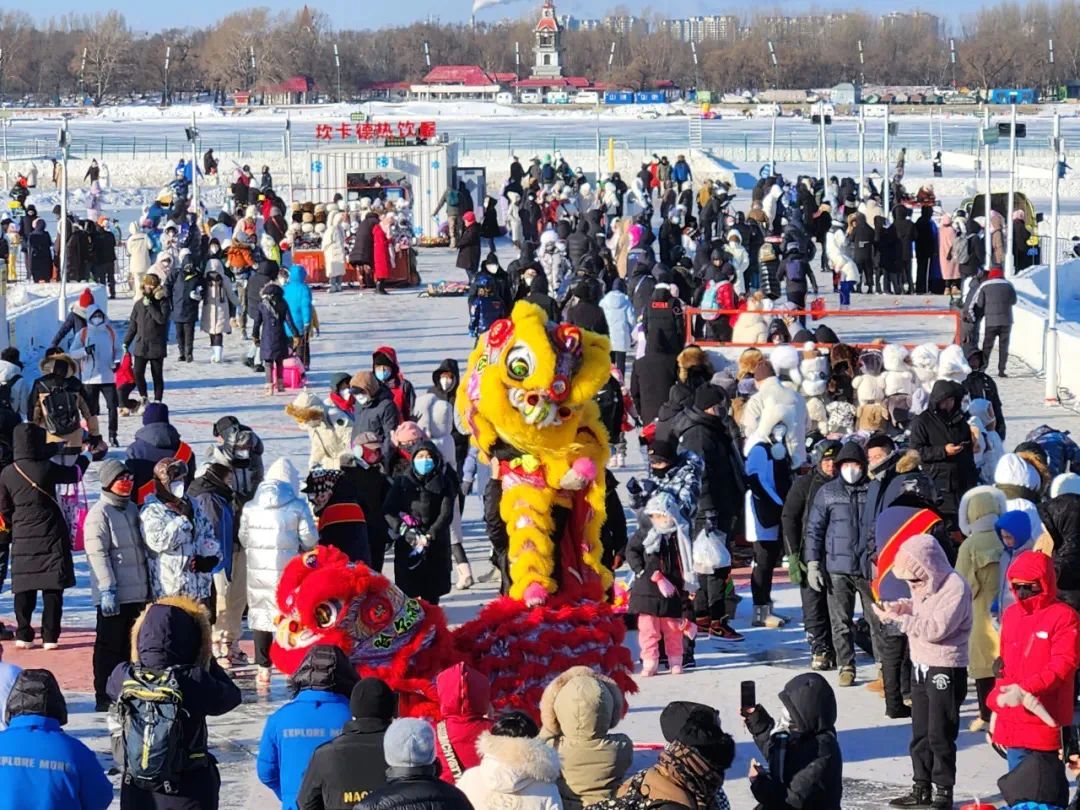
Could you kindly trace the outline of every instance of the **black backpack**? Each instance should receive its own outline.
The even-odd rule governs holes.
[[[124,781],[144,790],[169,793],[177,792],[185,760],[183,745],[183,720],[188,714],[183,708],[183,696],[172,667],[159,674],[138,666],[133,666],[130,677],[124,681],[117,705],[121,727],[124,756]]]
[[[81,417],[78,405],[78,395],[65,387],[63,383],[50,387],[42,400],[42,405],[46,431],[54,436],[65,436],[79,429]]]

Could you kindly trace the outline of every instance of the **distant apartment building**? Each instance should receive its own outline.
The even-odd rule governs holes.
[[[913,30],[922,31],[936,37],[944,37],[944,26],[941,18],[936,15],[917,10],[910,12],[901,12],[895,11],[881,16],[881,21],[884,28],[900,27],[906,30]]]
[[[643,18],[631,15],[610,15],[604,18],[603,24],[604,28],[614,34],[622,36],[639,35],[644,35],[649,33],[649,23]]]
[[[820,37],[825,36],[831,27],[845,21],[850,17],[847,13],[831,13],[822,15],[777,16],[773,15],[760,18],[755,22],[770,37],[781,38],[788,36],[811,37]]]
[[[725,42],[737,40],[739,33],[739,18],[734,15],[711,15],[676,19],[661,20],[660,25],[660,30],[683,42],[703,42],[710,41]]]
[[[600,19],[591,18],[578,18],[571,15],[561,15],[559,18],[559,24],[562,29],[566,31],[587,31],[598,30],[604,25]]]

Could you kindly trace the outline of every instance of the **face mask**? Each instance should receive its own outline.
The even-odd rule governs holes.
[[[413,466],[415,470],[419,475],[424,476],[431,474],[435,468],[435,460],[426,456],[425,458],[418,458],[413,460]]]
[[[1037,583],[1015,583],[1013,587],[1018,600],[1024,601],[1042,593],[1042,587]]]
[[[362,406],[366,406],[371,402],[371,398],[368,394],[364,393],[356,394],[356,399],[358,403]]]
[[[95,316],[90,319],[91,324],[99,326],[103,324],[106,319],[102,316]]]
[[[454,383],[454,379],[450,377],[442,377],[439,381],[440,386],[443,391],[450,391]]]
[[[383,367],[379,367],[381,368],[376,369],[375,374],[376,378],[381,382],[385,382],[389,380],[391,375],[390,369]]]
[[[654,466],[650,467],[651,474],[655,477],[662,477],[666,474],[668,467],[661,467]]]
[[[172,495],[177,498],[183,497],[185,490],[185,483],[181,480],[171,481],[169,485],[169,490]]]
[[[346,402],[349,402],[353,400],[353,395],[351,391],[347,386],[343,388],[339,389],[338,394],[341,399]]]
[[[244,461],[248,460],[250,457],[250,449],[245,448],[235,450],[234,456],[235,460]]]
[[[115,480],[109,490],[122,498],[129,498],[132,492],[134,485],[134,480],[129,478],[123,478]]]
[[[860,480],[862,476],[862,471],[857,465],[846,464],[841,469],[841,475],[844,481],[850,484],[854,484]]]
[[[773,460],[779,461],[785,458],[786,452],[786,448],[783,442],[779,441],[771,445],[770,450],[770,455]]]

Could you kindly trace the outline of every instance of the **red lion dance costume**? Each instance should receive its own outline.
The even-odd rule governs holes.
[[[570,666],[585,665],[613,678],[624,692],[635,692],[630,653],[622,644],[626,629],[605,599],[613,577],[602,564],[600,534],[605,518],[605,469],[610,445],[594,398],[610,376],[609,340],[568,324],[551,324],[539,307],[519,301],[510,318],[496,322],[471,353],[464,384],[455,403],[482,458],[497,461],[502,491],[500,511],[508,532],[509,595],[497,599],[450,635],[440,609],[406,597],[387,579],[360,566],[348,567],[333,549],[320,548],[291,562],[278,588],[280,619],[272,657],[279,670],[293,672],[313,644],[336,644],[349,654],[361,675],[380,676],[403,695],[402,714],[433,715],[437,706],[432,682],[438,671],[462,659],[491,678],[493,704],[498,708],[518,708],[538,717],[540,696],[545,685]]]

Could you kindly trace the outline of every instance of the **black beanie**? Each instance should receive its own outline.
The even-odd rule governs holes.
[[[700,386],[695,393],[694,400],[694,405],[698,410],[705,411],[713,407],[719,406],[724,407],[727,403],[727,399],[723,391],[719,388],[710,384]]]
[[[385,682],[378,678],[368,677],[360,680],[353,688],[350,698],[350,713],[353,718],[376,718],[389,722],[396,716],[398,707],[398,699],[396,694]]]
[[[677,452],[675,444],[669,440],[665,439],[656,439],[649,446],[649,457],[666,461],[673,464],[677,461]]]

